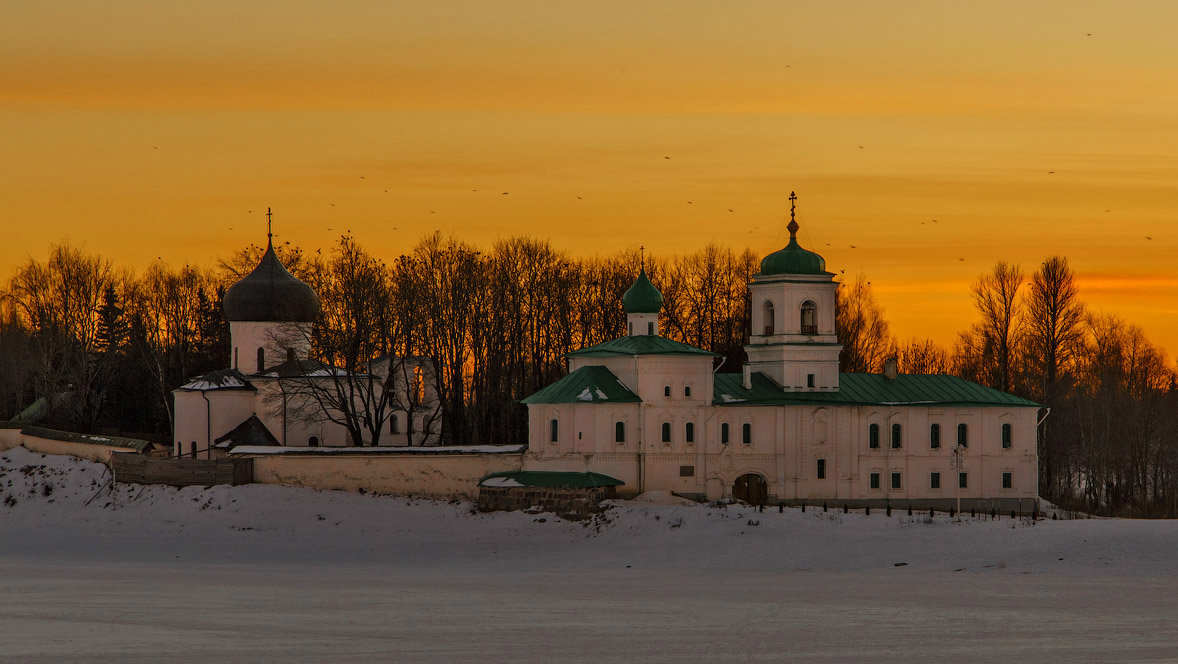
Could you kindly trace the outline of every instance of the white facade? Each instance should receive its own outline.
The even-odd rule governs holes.
[[[570,354],[568,377],[528,398],[529,446],[524,469],[598,472],[623,480],[622,493],[664,490],[709,501],[733,496],[753,501],[951,508],[960,498],[962,507],[1028,511],[1037,506],[1037,405],[951,376],[839,374],[835,322],[836,283],[820,257],[800,248],[793,236],[789,247],[766,259],[750,285],[752,335],[745,347],[748,359],[740,374],[714,374],[711,355],[676,342],[648,339],[643,345],[617,340]],[[658,327],[645,325],[658,314],[629,314],[629,336],[649,334]],[[627,388],[608,393],[614,380]],[[781,266],[799,266],[796,273],[781,271]]]

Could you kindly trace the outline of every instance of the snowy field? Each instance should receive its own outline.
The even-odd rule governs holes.
[[[916,662],[1178,662],[1178,522],[1094,520],[1022,522],[896,516],[767,510],[619,502],[600,519],[574,524],[546,514],[472,514],[471,505],[266,486],[185,488],[122,486],[94,497],[106,477],[103,466],[67,457],[44,457],[19,448],[0,455],[0,662],[360,662],[600,662],[893,661]]]

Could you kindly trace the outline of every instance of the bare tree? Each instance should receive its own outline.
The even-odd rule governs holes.
[[[1031,278],[1025,318],[1025,366],[1032,396],[1050,408],[1059,408],[1062,395],[1070,391],[1076,359],[1084,349],[1085,308],[1079,297],[1073,273],[1065,257],[1055,255],[1045,260]],[[1063,452],[1059,449],[1061,438],[1053,436],[1056,418],[1045,421],[1039,433],[1040,488],[1047,497],[1055,497],[1062,489],[1055,464]]]
[[[953,368],[952,357],[948,350],[937,344],[930,339],[914,339],[899,348],[898,357],[898,367],[900,372],[910,374],[947,374],[952,372]]]
[[[1000,261],[990,273],[981,275],[971,289],[975,304],[981,319],[961,341],[959,347],[972,354],[971,361],[976,362],[978,374],[984,383],[1003,391],[1010,391],[1015,381],[1014,371],[1022,324],[1020,291],[1024,278],[1022,270],[1016,265]]]
[[[895,345],[881,307],[874,298],[870,284],[861,273],[852,284],[841,284],[836,293],[836,335],[843,347],[840,353],[840,372],[867,373],[881,371],[884,360],[894,351]]]

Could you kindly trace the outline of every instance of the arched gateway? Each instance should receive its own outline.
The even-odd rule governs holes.
[[[748,473],[737,478],[732,487],[732,496],[736,499],[754,505],[764,504],[768,495],[767,481],[760,474]]]

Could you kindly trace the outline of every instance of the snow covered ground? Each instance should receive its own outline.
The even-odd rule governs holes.
[[[765,510],[619,501],[599,519],[575,524],[546,514],[474,514],[470,504],[264,486],[189,488],[120,486],[112,493],[98,491],[107,478],[103,466],[69,457],[44,457],[19,448],[0,454],[0,662],[157,661],[654,662],[804,661],[1004,662],[1009,661],[1178,661],[1178,522],[1120,520],[1024,521],[911,517],[815,510]]]

